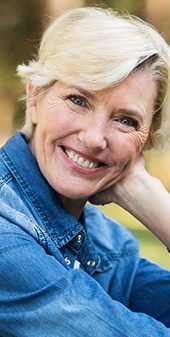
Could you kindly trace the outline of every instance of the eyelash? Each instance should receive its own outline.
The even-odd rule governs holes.
[[[137,120],[134,119],[130,117],[122,117],[116,120],[117,121],[121,123],[121,124],[126,126],[128,127],[132,127],[136,129],[138,128],[138,124]],[[128,124],[127,124],[122,121],[128,121]]]
[[[87,101],[83,96],[79,95],[69,95],[68,98],[71,102],[78,106],[83,107],[87,107]],[[77,103],[76,101],[77,99]]]

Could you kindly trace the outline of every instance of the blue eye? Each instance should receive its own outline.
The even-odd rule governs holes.
[[[83,97],[75,95],[70,95],[69,98],[75,105],[82,106],[86,106],[86,101]]]
[[[138,123],[135,119],[127,117],[121,117],[123,118],[119,118],[118,122],[119,122],[124,125],[127,126],[132,127],[136,129],[137,129]]]

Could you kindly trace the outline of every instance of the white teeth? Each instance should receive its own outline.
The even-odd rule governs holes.
[[[69,156],[71,160],[74,156],[74,155],[73,151],[70,151]]]
[[[75,154],[72,159],[74,162],[77,162],[79,157],[77,156],[79,155]]]
[[[77,161],[77,164],[81,166],[82,166],[83,162],[84,164],[84,159],[81,157],[79,157]]]
[[[92,163],[87,160],[86,159],[82,165],[83,167],[88,168],[90,165]]]
[[[79,157],[78,154],[75,153],[71,150],[66,149],[65,152],[67,155],[72,161],[85,168],[92,168],[90,169],[98,167],[100,165],[96,162],[97,163],[93,162],[89,161],[90,160],[83,159],[83,157]]]

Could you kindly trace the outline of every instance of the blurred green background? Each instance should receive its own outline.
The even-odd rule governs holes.
[[[79,0],[0,0],[0,146],[11,136],[14,131],[22,125],[24,117],[24,108],[18,99],[23,94],[23,90],[18,78],[16,76],[16,68],[18,64],[25,62],[33,58],[43,31],[51,20],[64,10],[72,7],[93,6],[98,5],[109,6],[117,10],[124,10],[140,17],[156,27],[158,31],[162,34],[168,43],[170,42],[170,0],[119,0],[101,1]],[[170,258],[164,246],[137,221],[126,212],[115,205],[102,206],[102,210],[110,216],[115,218],[130,229],[139,240],[141,249],[141,255],[148,258],[153,261],[160,264],[164,267],[170,269]],[[146,165],[147,169],[151,174],[160,179],[169,192],[170,190],[170,144],[165,153],[158,153],[154,151],[146,153]]]

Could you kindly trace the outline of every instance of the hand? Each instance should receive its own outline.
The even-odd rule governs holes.
[[[146,170],[144,166],[144,159],[142,155],[141,155],[134,164],[127,172],[124,177],[110,187],[94,195],[90,198],[90,202],[97,204],[102,204],[102,205],[113,202],[117,204],[127,211],[132,215],[155,235],[165,246],[170,248],[170,195],[161,182],[157,179],[149,174]]]
[[[127,197],[126,191],[132,192],[130,193],[135,193],[136,185],[136,179],[138,175],[144,175],[146,172],[145,167],[145,163],[143,155],[141,154],[135,163],[129,169],[126,173],[125,176],[108,188],[101,191],[90,197],[89,201],[94,204],[99,205],[104,205],[113,202],[123,207],[123,202],[122,198]]]

